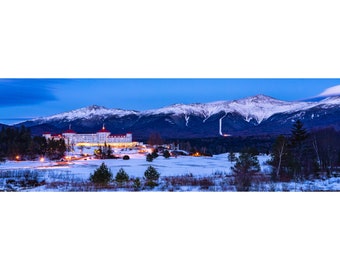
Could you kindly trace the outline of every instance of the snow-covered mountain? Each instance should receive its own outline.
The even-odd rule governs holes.
[[[61,120],[73,121],[77,119],[90,119],[94,117],[98,117],[99,116],[103,118],[114,115],[120,117],[121,117],[132,114],[137,114],[137,112],[136,111],[132,111],[119,109],[109,109],[102,106],[94,105],[88,107],[82,108],[68,112],[63,113],[47,117],[38,118],[33,120],[35,122],[45,123],[45,122]]]
[[[181,115],[185,115],[189,116],[192,115],[201,116],[207,119],[213,115],[223,112],[226,114],[231,113],[236,113],[242,115],[247,122],[254,119],[259,124],[273,115],[279,113],[284,113],[294,112],[302,110],[305,110],[322,105],[324,106],[331,105],[340,105],[340,97],[325,98],[320,102],[288,102],[279,100],[263,95],[257,95],[255,96],[232,101],[220,101],[201,104],[199,103],[186,105],[184,104],[177,104],[159,109],[146,111],[139,113],[142,115],[156,115],[160,114]]]
[[[183,104],[176,104],[158,109],[142,111],[137,111],[117,109],[110,109],[99,106],[92,106],[47,117],[43,117],[23,123],[37,133],[45,131],[60,132],[71,124],[73,129],[79,132],[93,132],[99,129],[103,123],[114,133],[132,132],[141,138],[147,138],[151,132],[158,132],[165,137],[201,137],[216,136],[228,133],[236,135],[257,134],[289,133],[291,124],[297,119],[301,119],[310,128],[317,128],[331,125],[338,128],[340,121],[340,96],[326,97],[319,101],[302,101],[290,102],[278,100],[264,95],[258,95],[231,101],[219,101],[207,103]]]
[[[282,101],[263,95],[259,95],[232,101],[220,101],[202,104],[192,104],[188,105],[178,104],[160,109],[143,112],[146,114],[151,114],[155,115],[160,114],[191,115],[204,116],[205,120],[214,115],[222,112],[226,114],[231,113],[237,113],[244,117],[245,121],[250,122],[248,121],[255,120],[259,124],[264,120],[277,113],[300,110],[317,105],[315,103],[301,102],[288,102]]]

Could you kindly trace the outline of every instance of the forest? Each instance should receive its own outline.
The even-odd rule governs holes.
[[[47,140],[41,136],[32,136],[30,129],[23,126],[19,127],[21,128],[3,127],[0,133],[0,161],[5,161],[6,159],[13,160],[34,160],[42,156],[46,157],[52,160],[56,160],[61,158],[64,154],[66,150],[65,142],[63,139],[59,140]]]
[[[272,176],[273,181],[285,181],[326,177],[330,177],[338,172],[340,168],[340,132],[331,127],[323,129],[318,129],[307,131],[304,127],[302,122],[298,120],[293,124],[289,133],[276,136],[225,137],[194,139],[190,139],[176,140],[176,144],[182,149],[192,153],[196,152],[200,152],[206,155],[212,155],[224,153],[248,153],[255,157],[260,153],[270,155],[271,157],[269,164],[273,167]]]

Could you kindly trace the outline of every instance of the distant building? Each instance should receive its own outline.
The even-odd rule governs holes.
[[[132,142],[132,133],[127,133],[123,135],[112,135],[111,132],[106,129],[104,125],[103,125],[102,129],[95,133],[91,134],[79,134],[72,130],[71,127],[60,135],[53,135],[50,133],[44,133],[43,136],[47,139],[53,139],[58,140],[62,138],[64,139],[67,146],[82,146],[86,147],[97,146],[102,146],[106,145],[115,148],[129,148],[137,146],[139,142]]]

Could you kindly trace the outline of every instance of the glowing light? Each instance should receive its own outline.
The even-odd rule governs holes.
[[[88,147],[104,147],[106,145],[107,147],[110,146],[113,148],[131,148],[136,147],[138,143],[137,142],[133,142],[111,143],[90,143],[86,142],[88,143],[77,143],[76,145],[77,147],[81,146]]]
[[[44,157],[41,157],[40,160],[40,162],[44,162],[45,161]]]
[[[18,154],[15,158],[17,161],[20,160],[20,156]]]

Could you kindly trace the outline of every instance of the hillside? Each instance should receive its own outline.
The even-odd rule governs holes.
[[[143,111],[135,111],[119,109],[110,109],[95,105],[47,117],[43,117],[21,123],[32,129],[32,134],[39,135],[46,131],[58,133],[68,129],[69,125],[77,132],[97,132],[103,124],[113,133],[121,133],[132,132],[135,139],[144,140],[157,131],[163,138],[191,138],[216,137],[225,134],[236,136],[263,135],[273,135],[283,133],[289,133],[292,123],[298,119],[303,121],[307,129],[314,129],[332,126],[336,129],[340,130],[340,96],[325,97],[317,101],[302,101],[290,102],[278,100],[264,95],[258,95],[251,97],[230,101],[219,101],[208,103],[182,104],[176,104],[158,109]]]

